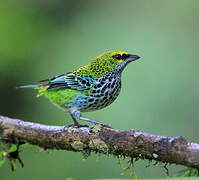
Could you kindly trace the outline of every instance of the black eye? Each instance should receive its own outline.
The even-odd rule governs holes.
[[[130,56],[127,54],[123,54],[122,57],[122,59],[125,59]]]
[[[112,57],[118,59],[118,60],[122,59],[122,56],[119,54],[115,54],[117,55],[113,55]]]

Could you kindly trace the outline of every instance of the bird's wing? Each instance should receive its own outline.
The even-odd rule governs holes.
[[[93,79],[89,77],[84,77],[80,76],[70,73],[66,74],[64,74],[56,76],[50,79],[39,81],[42,82],[48,82],[44,85],[48,85],[49,86],[47,90],[51,90],[56,89],[65,88],[77,90],[86,90],[90,89],[93,85]]]
[[[39,83],[43,83],[48,82],[62,76],[73,73],[71,72],[67,73],[65,73],[55,76],[51,78],[45,79],[38,81]]]

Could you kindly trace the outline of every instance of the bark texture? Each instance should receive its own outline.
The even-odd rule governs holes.
[[[21,143],[28,143],[39,146],[45,149],[59,149],[78,152],[82,152],[83,154],[88,155],[92,152],[97,152],[105,154],[110,154],[118,156],[123,156],[133,158],[140,158],[159,161],[162,162],[179,164],[199,169],[199,144],[191,142],[189,142],[181,136],[177,137],[169,137],[152,134],[136,130],[118,130],[98,125],[91,127],[81,127],[81,128],[57,126],[51,126],[28,122],[16,119],[0,116],[0,138],[7,142],[20,144]]]

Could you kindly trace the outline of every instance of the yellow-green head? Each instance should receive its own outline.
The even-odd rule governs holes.
[[[103,76],[111,72],[118,71],[118,72],[122,72],[122,71],[127,64],[132,61],[139,59],[140,57],[136,55],[131,55],[124,51],[108,51],[103,54],[96,57],[91,61],[91,63],[76,70],[74,73],[78,75],[90,76],[94,78],[98,78]]]

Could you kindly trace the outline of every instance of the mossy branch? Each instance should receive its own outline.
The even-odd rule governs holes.
[[[90,152],[97,152],[105,154],[110,154],[118,156],[123,156],[133,158],[138,158],[153,160],[162,162],[179,164],[199,169],[199,144],[191,142],[189,142],[182,137],[169,137],[152,134],[136,130],[118,130],[97,125],[93,127],[84,127],[80,128],[57,126],[51,126],[28,122],[16,119],[0,116],[0,138],[6,142],[19,144],[24,143],[28,143],[39,146],[45,149],[59,149],[84,153],[85,154],[90,154]]]

